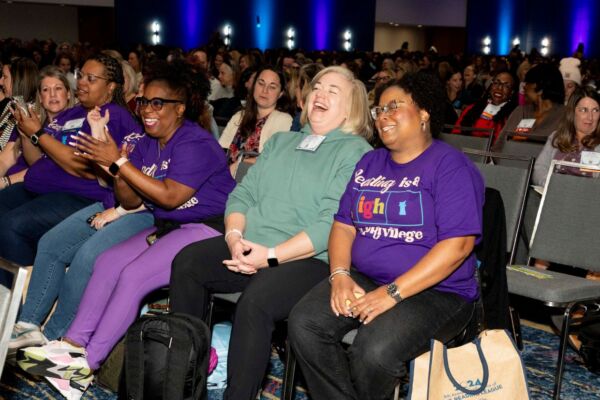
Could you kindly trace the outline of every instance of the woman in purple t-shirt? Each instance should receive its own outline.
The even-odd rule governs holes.
[[[0,192],[0,256],[23,265],[31,265],[36,254],[37,244],[43,234],[70,215],[96,201],[100,201],[112,190],[98,184],[97,175],[104,173],[88,161],[73,154],[73,148],[67,144],[69,137],[80,131],[90,131],[85,118],[89,110],[99,107],[103,110],[110,109],[111,119],[109,127],[114,140],[119,143],[133,132],[140,132],[140,128],[126,108],[122,94],[123,76],[121,65],[114,58],[103,55],[96,55],[87,60],[77,75],[79,105],[59,113],[52,123],[44,126],[34,113],[28,116],[18,110],[15,115],[19,131],[25,136],[22,140],[30,140],[29,144],[40,148],[44,154],[29,167],[22,184],[12,185]],[[27,158],[27,150],[24,146],[24,153]]]
[[[64,73],[57,66],[46,66],[39,73],[36,78],[29,78],[37,80],[37,101],[41,107],[40,112],[42,114],[43,126],[47,126],[54,121],[56,116],[64,110],[72,107],[75,103],[75,96]],[[0,190],[4,189],[13,184],[23,181],[28,166],[38,160],[42,155],[40,148],[35,146],[28,141],[22,141],[17,129],[13,129],[4,151],[0,152]]]
[[[289,335],[313,399],[360,399],[389,398],[399,377],[405,373],[405,363],[427,350],[431,337],[446,341],[462,331],[470,319],[478,296],[473,248],[481,234],[484,185],[476,167],[461,153],[435,138],[443,123],[444,93],[437,79],[425,73],[408,75],[385,86],[372,112],[379,135],[385,147],[367,153],[358,163],[340,203],[329,239],[330,277],[312,290],[296,305],[289,318]],[[346,332],[358,328],[358,334],[347,355],[340,342]]]
[[[144,97],[138,97],[139,110],[147,135],[141,138],[128,159],[107,134],[105,142],[86,134],[80,134],[76,144],[79,156],[95,162],[114,176],[116,198],[125,209],[134,209],[143,204],[154,214],[155,227],[146,229],[101,254],[97,259],[74,320],[62,341],[53,341],[43,347],[29,347],[22,350],[26,361],[19,364],[23,368],[46,376],[50,383],[68,398],[74,398],[87,388],[93,378],[93,374],[138,315],[141,301],[151,292],[169,284],[172,260],[179,251],[188,244],[220,235],[227,196],[233,189],[235,182],[229,172],[225,155],[213,136],[201,128],[196,122],[205,100],[199,93],[198,88],[202,83],[187,64],[176,62],[170,64],[156,62],[145,82]]]

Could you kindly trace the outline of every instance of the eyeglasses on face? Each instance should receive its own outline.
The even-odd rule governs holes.
[[[147,107],[146,106],[150,105],[152,110],[157,111],[161,111],[164,105],[165,104],[174,103],[172,104],[179,103],[183,103],[183,101],[174,99],[165,99],[156,97],[151,99],[148,99],[144,97],[137,97],[136,102],[139,112]]]
[[[508,82],[503,82],[497,79],[495,80],[493,80],[492,83],[493,86],[497,86],[501,88],[506,90],[510,90],[512,87],[512,83]]]
[[[393,100],[387,104],[383,106],[376,106],[370,109],[372,118],[376,120],[382,113],[386,114],[386,115],[394,112],[403,105],[408,104],[404,101],[400,100]]]
[[[75,79],[78,81],[82,79],[88,79],[86,80],[90,83],[94,83],[99,79],[108,81],[109,80],[107,77],[103,77],[101,76],[83,72],[79,69],[75,69],[74,74]]]

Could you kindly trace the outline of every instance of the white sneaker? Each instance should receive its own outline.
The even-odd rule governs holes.
[[[49,342],[38,326],[30,323],[19,321],[14,325],[10,341],[8,347],[8,355],[14,355],[18,349],[25,347],[36,346],[41,346],[46,344]]]
[[[64,379],[48,377],[44,378],[49,382],[49,384],[53,387],[62,395],[68,400],[80,400],[83,394],[89,386],[93,379],[93,375],[92,375],[84,380],[75,381],[71,381]]]
[[[24,370],[35,375],[41,375],[47,377],[64,379],[72,381],[72,385],[76,382],[83,381],[93,376],[92,371],[87,361],[85,350],[81,348],[74,346],[64,341],[51,341],[46,345],[39,347],[28,347],[20,350],[17,355],[17,364]]]

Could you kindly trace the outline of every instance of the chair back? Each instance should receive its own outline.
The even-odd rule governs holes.
[[[441,133],[439,137],[440,140],[451,145],[461,151],[468,149],[483,151],[489,151],[491,143],[492,134],[489,138],[482,137],[478,137],[447,133]],[[468,154],[469,158],[474,162],[486,162],[480,156]]]
[[[238,157],[237,166],[236,166],[234,179],[235,179],[237,184],[241,183],[242,180],[247,173],[250,168],[253,164],[243,160],[247,158],[254,157],[258,157],[260,153],[254,152],[241,151]]]
[[[537,158],[544,146],[544,142],[530,141],[521,141],[509,140],[502,146],[501,154],[513,156]],[[510,158],[502,158],[494,159],[494,162],[500,165],[513,166],[523,168],[527,167],[521,162],[516,161]]]
[[[7,355],[10,338],[20,305],[27,275],[26,269],[10,262],[4,259],[0,258],[0,268],[13,274],[12,286],[9,288],[0,284],[0,376],[1,376]]]
[[[600,209],[597,204],[600,197],[600,179],[556,173],[551,173],[548,179],[538,212],[532,236],[529,256],[562,264],[574,266],[594,271],[600,271],[600,240],[598,235],[600,224]],[[571,167],[592,169],[591,167],[576,163],[553,161],[551,165],[551,172],[558,164]]]
[[[510,254],[508,262],[510,264],[514,263],[519,234],[522,227],[526,201],[534,163],[534,159],[530,157],[523,157],[513,156],[497,153],[485,153],[469,150],[465,150],[465,154],[473,154],[488,159],[493,158],[495,161],[500,160],[508,160],[515,164],[520,164],[520,166],[508,166],[503,164],[493,164],[475,163],[484,178],[486,186],[493,188],[499,191],[502,197],[505,209],[506,220],[507,244],[507,250]]]

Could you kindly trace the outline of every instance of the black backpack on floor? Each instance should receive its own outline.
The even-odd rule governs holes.
[[[125,343],[125,383],[122,388],[120,398],[131,400],[204,400],[207,396],[206,388],[208,364],[210,351],[210,330],[203,321],[192,316],[176,313],[153,316],[143,316],[130,327],[127,333]]]

